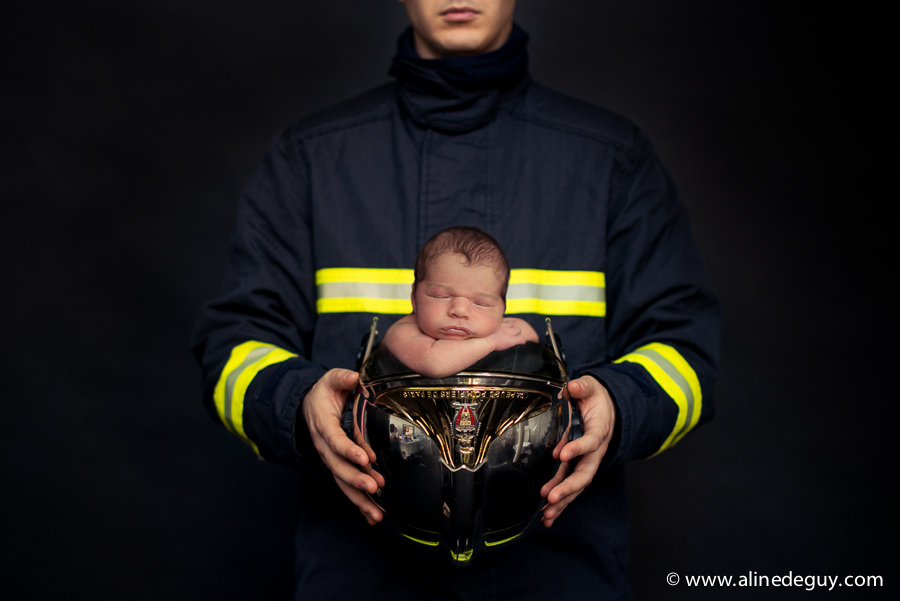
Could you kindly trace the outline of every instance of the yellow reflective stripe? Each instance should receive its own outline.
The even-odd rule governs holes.
[[[605,288],[605,274],[601,272],[589,271],[569,271],[525,269],[512,269],[510,273],[510,285],[526,283],[554,286],[587,286]]]
[[[382,314],[409,314],[412,310],[410,298],[411,286],[414,280],[414,271],[410,269],[340,268],[327,268],[316,271],[317,301],[317,313],[328,313],[364,312]]]
[[[520,299],[512,299],[508,298],[507,303],[506,314],[512,314],[531,313],[543,315],[572,315],[596,317],[605,317],[606,302],[562,301],[544,300],[536,298]]]
[[[484,543],[486,547],[496,546],[510,542],[522,536],[523,532],[519,533],[504,539],[492,542],[485,540]]]
[[[675,426],[656,454],[670,447],[676,443],[697,424],[702,410],[702,393],[696,373],[686,360],[671,346],[660,343],[650,343],[618,359],[616,363],[628,361],[642,365],[679,408]]]
[[[402,284],[411,285],[414,279],[414,270],[410,269],[349,268],[326,268],[317,270],[316,275],[316,286],[331,283],[346,283],[361,282],[391,284]]]
[[[239,345],[233,349],[216,385],[213,396],[216,409],[223,424],[251,446],[258,454],[258,448],[246,435],[243,425],[243,414],[245,394],[250,383],[257,374],[268,366],[298,356],[273,345],[256,341],[249,341]]]
[[[330,298],[321,298],[317,300],[317,313],[341,313],[360,312],[382,314],[400,314],[405,315],[412,312],[412,307],[409,295],[404,299],[383,299],[358,297]]]
[[[602,272],[523,269],[513,269],[510,274],[506,312],[511,314],[531,313],[545,315],[570,315],[602,317],[606,314],[605,276]],[[409,297],[414,276],[412,269],[345,268],[329,268],[316,271],[317,313],[363,312],[383,314],[407,314],[413,311]]]
[[[590,271],[568,271],[525,269],[511,269],[506,311],[510,314],[523,313],[532,313],[544,315],[572,315],[596,317],[602,317],[606,315],[605,282],[605,273]]]
[[[453,560],[459,563],[465,563],[471,560],[474,550],[475,549],[471,549],[462,553],[456,553],[452,551],[450,553]]]
[[[439,545],[439,541],[429,541],[416,538],[404,533],[401,533],[404,537],[412,541],[423,545],[430,546],[434,547]]]

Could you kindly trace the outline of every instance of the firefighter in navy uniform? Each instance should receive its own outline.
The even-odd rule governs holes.
[[[719,311],[676,192],[643,133],[625,118],[556,93],[532,81],[527,68],[527,34],[513,23],[514,0],[404,0],[413,27],[401,35],[390,72],[393,81],[304,120],[279,134],[243,195],[222,293],[202,310],[192,343],[204,373],[204,399],[214,416],[267,460],[297,468],[304,490],[297,533],[297,598],[344,599],[359,595],[396,599],[627,599],[628,534],[622,465],[663,451],[713,415],[712,395],[717,367]],[[339,415],[358,378],[354,368],[361,334],[378,314],[384,328],[410,311],[409,292],[416,252],[432,234],[453,225],[474,225],[492,234],[506,252],[512,267],[506,313],[526,319],[540,332],[548,314],[566,349],[570,394],[584,416],[584,436],[562,448],[569,474],[546,484],[543,528],[461,570],[409,546],[376,524],[385,516],[370,497],[385,482],[370,466],[373,457],[343,434]]]

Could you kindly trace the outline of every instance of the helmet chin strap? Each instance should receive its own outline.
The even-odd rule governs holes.
[[[564,358],[559,348],[556,335],[555,334],[552,327],[551,319],[548,317],[545,318],[546,326],[546,336],[549,340],[551,344],[554,353],[559,360],[564,364],[565,364]]]
[[[368,332],[364,336],[357,353],[356,364],[357,372],[372,353],[375,341],[379,333],[378,328],[379,316],[374,316]],[[341,426],[345,433],[352,439],[354,434],[353,411],[356,396],[362,392],[361,386],[357,386],[357,388],[347,397],[341,417]]]
[[[365,348],[360,365],[367,359],[371,353],[376,338],[379,332],[377,327],[379,319],[376,315],[372,321],[369,331],[368,339]]]

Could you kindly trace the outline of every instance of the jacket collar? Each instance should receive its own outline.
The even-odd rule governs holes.
[[[490,122],[504,103],[512,97],[518,96],[530,81],[527,50],[528,34],[515,24],[510,37],[500,49],[484,54],[468,57],[452,57],[440,59],[421,59],[415,50],[411,27],[399,37],[397,50],[389,74],[397,78],[400,103],[415,123],[421,127],[433,129],[448,133],[462,133],[476,129]]]

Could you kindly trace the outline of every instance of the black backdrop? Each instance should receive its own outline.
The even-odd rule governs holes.
[[[291,585],[292,508],[301,492],[291,471],[263,463],[209,420],[199,404],[199,375],[186,344],[200,305],[217,290],[239,193],[275,132],[304,114],[383,81],[405,14],[396,2],[180,1],[36,2],[5,11],[2,28],[2,245],[3,364],[1,596],[11,599],[288,599]],[[637,599],[885,598],[897,589],[896,451],[890,438],[897,415],[892,375],[897,321],[889,282],[896,273],[890,244],[887,125],[878,106],[892,72],[881,70],[877,15],[830,11],[819,4],[697,0],[520,1],[518,21],[531,33],[532,73],[544,83],[628,115],[647,130],[681,190],[725,310],[718,418],[661,457],[629,466],[629,492],[633,516],[633,586]],[[697,589],[665,583],[669,574],[882,575],[885,587],[825,592],[767,588]]]

